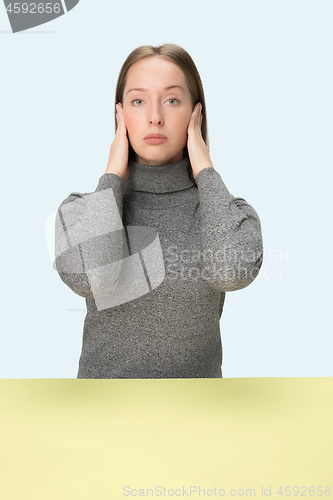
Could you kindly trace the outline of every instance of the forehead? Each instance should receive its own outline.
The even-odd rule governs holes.
[[[132,88],[136,88],[140,87],[149,89],[161,89],[171,85],[178,85],[182,86],[185,92],[188,90],[186,83],[184,74],[180,67],[176,64],[161,57],[152,56],[140,60],[133,64],[127,72],[125,90],[126,91]]]

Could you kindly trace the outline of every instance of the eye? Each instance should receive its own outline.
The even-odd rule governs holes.
[[[168,101],[174,101],[181,102],[176,98],[172,98],[168,99]]]
[[[142,100],[140,99],[135,99],[130,102],[133,103],[137,101],[141,101],[142,103]]]

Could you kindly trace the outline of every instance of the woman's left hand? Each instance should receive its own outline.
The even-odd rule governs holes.
[[[188,126],[187,130],[188,134],[187,146],[189,155],[190,162],[192,167],[194,179],[201,170],[208,167],[213,167],[213,165],[208,152],[206,144],[202,137],[201,128],[202,120],[201,103],[197,103],[192,113]]]

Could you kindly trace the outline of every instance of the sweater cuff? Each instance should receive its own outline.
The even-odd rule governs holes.
[[[123,193],[124,183],[123,179],[119,176],[117,174],[111,173],[105,173],[99,178],[99,182],[95,190],[96,191],[104,190],[107,189],[111,188],[117,192]]]
[[[195,180],[199,190],[202,194],[206,193],[210,195],[210,196],[217,195],[220,201],[224,201],[227,205],[234,200],[234,196],[230,193],[228,189],[224,183],[218,171],[213,167],[208,167],[201,170],[197,175]]]

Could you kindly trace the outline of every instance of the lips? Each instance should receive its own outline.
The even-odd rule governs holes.
[[[153,145],[156,145],[165,143],[168,139],[167,137],[162,134],[148,134],[143,140],[145,143]]]
[[[159,134],[150,134],[144,137],[144,139],[158,138],[163,139],[167,139],[167,137],[165,135],[161,134],[157,133]]]

